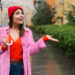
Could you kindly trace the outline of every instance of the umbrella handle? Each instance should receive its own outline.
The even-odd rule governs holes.
[[[12,43],[5,43],[9,46],[13,44],[13,43],[12,39],[11,42]]]
[[[11,43],[5,43],[9,46],[13,44],[13,41],[11,39]],[[6,36],[6,33],[3,34]]]

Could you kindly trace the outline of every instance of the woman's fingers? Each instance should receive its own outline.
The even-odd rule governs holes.
[[[3,42],[6,43],[8,42],[8,39],[5,35],[3,38]]]
[[[60,42],[59,41],[58,39],[50,38],[49,40],[56,42]]]
[[[59,40],[51,37],[53,36],[51,35],[46,35],[50,41],[59,42]]]
[[[49,38],[53,36],[51,35],[45,35]]]

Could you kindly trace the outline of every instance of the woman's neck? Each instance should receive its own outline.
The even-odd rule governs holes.
[[[17,30],[18,30],[19,26],[18,24],[13,24],[12,28],[10,29]]]

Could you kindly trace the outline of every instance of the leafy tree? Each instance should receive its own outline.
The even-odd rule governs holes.
[[[75,22],[75,6],[71,4],[69,4],[69,8],[71,9],[68,10],[66,15],[67,15],[68,22],[74,24]]]
[[[54,16],[56,12],[55,9],[56,8],[53,8],[49,5],[46,3],[44,2],[36,8],[37,12],[32,19],[33,24],[38,25],[42,25],[51,24],[55,22],[54,20]]]

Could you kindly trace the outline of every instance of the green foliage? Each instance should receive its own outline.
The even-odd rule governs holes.
[[[52,22],[52,20],[54,16],[54,15],[56,12],[55,13],[55,8],[50,7],[47,3],[43,3],[38,7],[36,8],[37,12],[32,19],[33,24],[36,25],[42,25],[51,24],[55,22]]]
[[[73,23],[75,23],[75,6],[71,4],[69,4],[69,9],[71,10],[66,11],[66,15],[68,20],[68,22]]]
[[[51,35],[55,38],[59,39],[60,42],[59,43],[51,42],[50,43],[54,44],[54,45],[59,47],[62,48],[63,48],[63,49],[67,55],[75,55],[75,26],[71,25],[65,25],[61,26],[55,25],[46,25],[42,26],[36,26],[38,27],[35,26],[34,28],[37,33],[42,34],[42,36],[47,34],[50,35]]]

